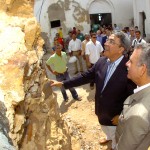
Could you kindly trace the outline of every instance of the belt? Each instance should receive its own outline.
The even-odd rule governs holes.
[[[72,52],[77,52],[82,50],[78,50],[74,51],[72,49]]]
[[[65,72],[62,73],[58,73],[58,75],[63,75],[68,71],[68,67]]]

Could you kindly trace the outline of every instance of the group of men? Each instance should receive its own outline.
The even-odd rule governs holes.
[[[77,74],[79,72],[83,73],[83,69],[82,60],[84,58],[86,60],[87,68],[91,68],[98,60],[103,50],[103,48],[101,44],[97,39],[98,37],[96,33],[92,33],[91,36],[88,34],[85,35],[85,39],[82,43],[81,40],[76,37],[82,34],[77,30],[77,32],[74,27],[73,30],[70,36],[69,37],[71,36],[71,38],[68,45],[69,55],[72,56],[76,56],[78,62],[76,61],[74,62],[75,66],[75,73],[73,74]],[[56,75],[56,79],[59,81],[63,81],[64,80],[69,79],[69,75],[67,70],[67,56],[65,52],[61,51],[62,49],[61,43],[56,43],[54,47],[55,51],[55,53],[47,60],[46,64],[49,70],[55,75]],[[66,92],[64,88],[62,87],[61,86],[61,91],[65,102],[69,101],[68,100],[68,97]],[[73,87],[73,89],[69,89],[74,99],[79,100],[78,96],[74,96],[73,92],[74,93],[78,94],[77,93]],[[91,81],[90,86],[91,89],[94,89],[94,81],[95,80]],[[52,67],[51,67],[53,64],[54,68],[54,71]],[[59,59],[59,58],[63,58],[64,59]],[[79,65],[77,64],[79,61]],[[67,73],[67,77],[66,75]]]
[[[70,56],[76,56],[79,63],[80,68],[79,69],[76,61],[75,64],[75,74],[77,74],[79,72],[83,72],[82,58],[83,59],[87,62],[86,63],[87,68],[89,68],[94,64],[96,63],[100,56],[103,49],[102,45],[98,39],[99,38],[98,34],[94,33],[88,34],[90,33],[86,33],[84,37],[84,40],[81,41],[76,34],[77,33],[72,33],[72,38],[69,43],[68,45],[68,49]]]
[[[50,81],[51,86],[57,86],[66,89],[68,89],[79,86],[89,83],[94,82],[96,86],[95,101],[95,112],[98,118],[100,124],[103,131],[106,135],[106,139],[100,139],[100,144],[103,144],[111,140],[112,144],[111,150],[127,150],[125,149],[134,150],[147,150],[150,145],[150,105],[149,101],[150,91],[150,44],[144,43],[137,44],[134,48],[133,54],[130,56],[129,61],[124,55],[124,51],[128,51],[130,48],[130,41],[126,34],[122,32],[118,31],[110,35],[104,45],[104,49],[103,56],[98,59],[93,66],[86,71],[71,79],[65,78],[65,80],[57,81],[54,80]],[[93,40],[95,39],[96,35],[93,34]],[[62,72],[63,76],[67,69]],[[91,39],[92,42],[92,36]],[[88,46],[88,44],[85,45]]]
[[[128,54],[130,56],[132,53],[136,45],[142,43],[140,44],[145,43],[147,42],[142,38],[140,30],[137,29],[136,31],[135,28],[131,27],[129,31],[131,31],[129,33],[130,43],[131,47]]]

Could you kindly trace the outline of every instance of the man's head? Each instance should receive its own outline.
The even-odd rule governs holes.
[[[89,33],[85,33],[85,38],[88,42],[90,39],[90,34]]]
[[[61,55],[62,47],[62,45],[60,44],[56,44],[55,47],[55,51],[57,55]]]
[[[97,30],[97,35],[100,36],[101,34],[101,30]]]
[[[96,34],[97,33],[92,33],[91,35],[91,39],[93,43],[96,43],[96,37],[97,39]]]
[[[110,29],[108,28],[104,31],[106,31],[106,35],[109,37],[111,33]]]
[[[138,30],[138,26],[135,26],[135,30],[137,31]]]
[[[73,27],[73,30],[76,30],[76,27]]]
[[[56,33],[56,37],[59,38],[59,33]]]
[[[91,29],[89,32],[90,35],[90,37],[93,32]]]
[[[126,64],[126,65],[128,69],[128,78],[132,80],[133,82],[139,86],[141,86],[150,82],[150,44],[146,43],[147,44],[138,44],[135,48],[133,53],[130,57],[129,61]]]
[[[82,33],[81,32],[78,28],[77,33],[78,34]]]
[[[130,35],[133,36],[135,35],[135,29],[132,27],[131,26],[129,32],[130,30]]]
[[[76,40],[76,34],[74,33],[72,33],[72,39],[75,40]]]
[[[58,38],[56,36],[54,39],[54,45],[56,45],[60,42],[58,42]]]
[[[71,38],[72,36],[72,31],[69,31],[68,34]]]
[[[141,33],[138,29],[136,32],[135,30],[135,35],[138,40],[141,38]]]
[[[114,24],[114,27],[117,27],[117,24]]]
[[[129,49],[130,47],[130,41],[126,34],[120,31],[118,31],[110,35],[105,44],[104,56],[105,56],[110,59],[111,62],[113,62],[117,60],[120,56],[122,56],[124,51]]]

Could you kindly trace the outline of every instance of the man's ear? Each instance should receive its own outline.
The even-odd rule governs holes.
[[[124,47],[120,47],[120,53],[123,53],[125,51]]]
[[[142,77],[146,72],[147,74],[147,68],[145,64],[142,64],[141,72],[140,76]]]

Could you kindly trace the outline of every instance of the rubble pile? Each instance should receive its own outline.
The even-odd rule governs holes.
[[[33,15],[34,0],[5,0],[7,1],[0,0],[0,19],[1,17],[0,26],[0,75],[1,79],[0,84],[0,101],[2,104],[0,107],[1,113],[5,115],[0,121],[0,125],[1,129],[4,129],[7,127],[6,132],[8,133],[8,137],[2,130],[0,130],[0,134],[5,135],[5,137],[10,138],[7,143],[9,148],[9,146],[14,145],[15,149],[19,149],[26,150],[28,149],[33,150],[60,149],[62,150],[71,149],[71,138],[68,132],[67,126],[61,117],[56,99],[56,95],[52,91],[49,85],[49,81],[45,78],[45,72],[42,63],[42,58],[44,53],[42,47],[44,42],[40,35],[40,27]]]

